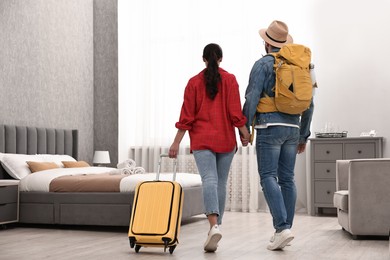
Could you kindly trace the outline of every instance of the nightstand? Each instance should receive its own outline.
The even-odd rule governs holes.
[[[0,224],[5,224],[19,221],[19,180],[0,180]]]

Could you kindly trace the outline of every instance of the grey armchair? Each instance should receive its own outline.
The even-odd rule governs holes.
[[[336,163],[336,191],[334,195],[334,205],[337,209],[338,221],[342,228],[350,233],[355,240],[359,236],[373,235],[374,236],[389,236],[390,226],[390,158],[386,159],[368,159],[338,160]]]

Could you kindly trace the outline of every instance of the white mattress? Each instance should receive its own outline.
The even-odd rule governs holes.
[[[116,169],[115,168],[105,167],[83,167],[81,168],[59,168],[36,172],[25,177],[20,180],[20,191],[34,191],[49,192],[50,182],[55,178],[62,176],[84,174],[99,174],[108,173]],[[142,174],[136,174],[128,175],[121,180],[120,187],[120,192],[129,192],[134,191],[137,184],[142,181],[151,181],[156,179],[156,173],[144,173]],[[188,173],[177,173],[176,180],[183,187],[201,186],[201,180],[200,175]],[[161,173],[159,180],[172,180],[173,174],[171,173]]]

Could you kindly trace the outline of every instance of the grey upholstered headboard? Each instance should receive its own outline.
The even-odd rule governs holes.
[[[7,125],[0,125],[0,153],[32,154],[66,154],[78,159],[78,130],[66,129],[42,128],[21,126]],[[4,170],[0,165],[0,179],[11,178]]]

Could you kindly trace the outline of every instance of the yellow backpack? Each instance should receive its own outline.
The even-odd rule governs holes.
[[[286,44],[276,53],[269,53],[275,58],[274,69],[276,77],[275,81],[275,85],[273,89],[275,93],[275,97],[270,97],[266,95],[260,99],[257,107],[257,111],[262,113],[279,111],[280,112],[290,114],[300,114],[309,108],[311,101],[313,88],[310,73],[311,52],[309,48],[298,44]]]

